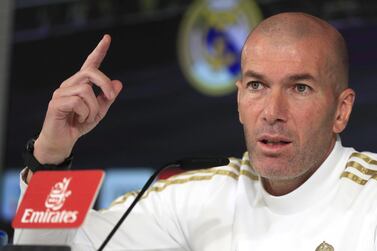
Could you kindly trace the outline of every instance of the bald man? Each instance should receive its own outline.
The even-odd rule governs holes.
[[[333,27],[321,19],[302,13],[283,13],[266,19],[253,30],[245,43],[242,54],[242,77],[237,81],[239,118],[244,128],[247,150],[242,159],[230,158],[231,162],[226,166],[186,173],[156,183],[108,244],[107,250],[290,250],[357,250],[368,251],[377,250],[377,155],[343,147],[338,135],[346,127],[356,94],[348,87],[348,63],[346,46],[343,38]],[[60,165],[69,156],[73,146],[79,137],[89,131],[101,120],[121,89],[120,82],[108,78],[98,68],[110,44],[110,38],[106,35],[86,61],[80,71],[61,85],[52,97],[41,133],[34,145],[34,156],[40,163]],[[96,250],[132,201],[133,195],[128,194],[117,199],[109,209],[101,212],[91,211],[82,227],[72,230],[16,230],[15,243],[69,244],[74,250]],[[22,192],[32,176],[29,166],[23,171]],[[97,99],[90,88],[91,83],[98,85],[104,92]]]

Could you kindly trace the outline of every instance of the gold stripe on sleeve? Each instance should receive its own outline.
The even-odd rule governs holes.
[[[167,179],[162,179],[158,180],[158,183],[170,183],[174,180],[178,180],[178,178],[179,178],[190,175],[201,174],[209,174],[213,175],[220,174],[220,175],[225,172],[230,173],[237,177],[238,180],[238,175],[232,172],[227,170],[217,169],[198,169],[200,170],[195,170],[181,173],[176,175],[174,175]],[[182,179],[179,180],[186,180],[191,178],[191,177],[190,178]],[[179,184],[183,184],[181,183],[176,183]]]
[[[244,175],[251,179],[251,180],[255,180],[255,181],[259,179],[258,176],[247,170],[241,170],[240,174],[243,175]]]
[[[227,165],[230,167],[234,169],[238,172],[240,171],[240,167],[239,164],[231,162]]]
[[[196,170],[188,171],[184,171],[180,173],[176,174],[173,175],[168,178],[164,179],[161,179],[157,181],[162,183],[170,179],[185,176],[197,174],[208,173],[213,173],[212,169],[198,169]]]
[[[346,169],[347,170],[347,168],[353,168],[357,170],[364,175],[366,175],[371,176],[366,179],[360,177],[356,174],[350,173],[352,172],[346,171],[344,171],[341,175],[341,177],[347,178],[351,180],[360,185],[364,185],[371,179],[377,180],[377,170],[371,169],[366,167],[358,162],[354,161],[348,161],[346,165]],[[363,153],[357,152],[355,152],[350,155],[350,159],[354,157],[362,160],[368,164],[373,165],[377,165],[377,160],[375,160]]]
[[[238,179],[238,175],[237,174],[227,170],[211,170],[211,169],[207,171],[212,171],[210,175],[196,176],[192,176],[188,178],[182,179],[174,179],[160,180],[156,183],[161,183],[164,185],[160,186],[157,186],[151,187],[143,197],[144,198],[145,198],[152,192],[160,192],[167,188],[168,186],[178,184],[182,184],[187,183],[193,181],[201,181],[208,180],[212,179],[215,175],[222,175],[230,177],[236,180]]]
[[[355,168],[356,169],[362,173],[366,175],[370,175],[372,176],[377,175],[377,170],[375,170],[369,169],[365,167],[359,163],[354,161],[349,161],[346,166],[346,168],[349,167]]]
[[[377,165],[377,160],[372,159],[372,158],[365,154],[357,152],[355,152],[351,154],[350,158],[354,157],[359,158],[365,161],[366,163],[374,165]]]
[[[241,165],[246,165],[250,167],[251,167],[251,164],[249,160],[243,159],[241,163]]]
[[[360,185],[365,185],[367,182],[367,180],[363,179],[352,173],[347,171],[344,171],[341,176],[343,178],[347,178],[355,182]]]
[[[132,192],[128,192],[122,196],[117,199],[113,201],[109,207],[110,208],[114,206],[119,204],[123,204],[127,199],[133,196],[136,197],[139,191],[130,191]]]

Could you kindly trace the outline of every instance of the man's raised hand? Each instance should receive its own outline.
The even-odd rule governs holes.
[[[74,145],[78,138],[91,130],[103,119],[111,105],[122,89],[122,85],[120,81],[116,80],[112,80],[99,70],[100,65],[105,57],[111,42],[111,36],[105,35],[94,50],[91,52],[78,72],[63,82],[60,86],[54,93],[49,103],[44,123],[41,132],[34,145],[34,155],[40,163],[58,164],[64,161],[70,154]],[[94,85],[98,86],[102,92],[96,97],[92,87]]]

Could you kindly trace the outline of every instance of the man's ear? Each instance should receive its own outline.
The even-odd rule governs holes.
[[[342,132],[345,128],[348,122],[353,106],[355,98],[355,93],[352,89],[348,88],[347,88],[340,94],[338,100],[338,104],[335,119],[333,127],[333,131],[334,133],[338,133]]]
[[[242,86],[242,83],[240,79],[239,80],[238,79],[236,83],[237,89],[237,102],[238,108],[239,120],[242,125],[243,123],[243,121],[242,116],[240,110],[240,97],[242,88],[241,84]]]

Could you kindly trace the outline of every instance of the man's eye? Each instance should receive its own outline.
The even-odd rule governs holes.
[[[263,84],[257,81],[252,81],[248,83],[247,82],[247,87],[251,90],[261,90],[263,88]]]
[[[308,85],[302,84],[296,84],[294,88],[296,92],[297,92],[301,94],[307,94],[311,89]]]

